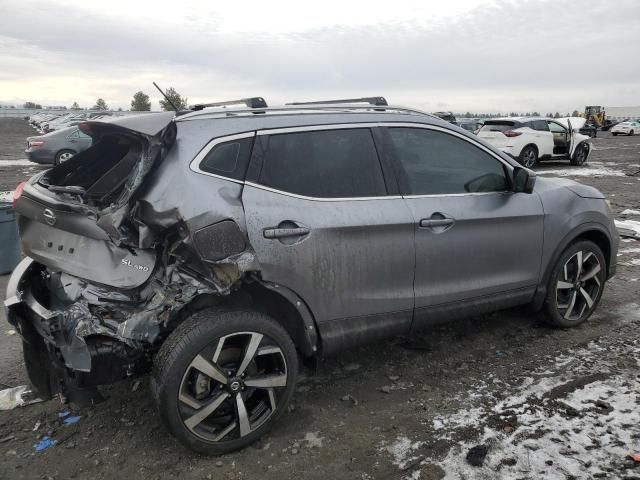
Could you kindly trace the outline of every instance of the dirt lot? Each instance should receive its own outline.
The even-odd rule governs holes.
[[[372,345],[321,362],[315,371],[306,370],[288,413],[265,439],[253,447],[219,458],[207,458],[187,451],[167,434],[155,413],[146,378],[125,382],[105,390],[109,398],[100,404],[76,413],[82,417],[77,425],[62,426],[57,415],[64,407],[54,400],[0,413],[0,478],[71,478],[304,479],[529,479],[640,478],[640,466],[626,456],[640,450],[640,242],[628,239],[621,244],[617,275],[608,285],[599,309],[588,323],[570,331],[547,328],[524,310],[517,309],[434,328],[415,340],[411,350],[399,340]],[[627,177],[624,173],[640,169],[640,137],[615,137],[603,132],[593,141],[595,150],[587,166],[573,168],[566,163],[543,164],[538,173],[567,176],[596,187],[607,194],[618,218],[640,221],[640,175]],[[34,132],[21,120],[0,122],[0,190],[11,190],[19,177],[31,175],[36,168],[21,162],[24,137]],[[27,384],[18,336],[11,333],[2,313],[0,333],[0,384],[11,386]],[[36,454],[33,446],[44,434],[58,440],[58,445]],[[467,459],[480,459],[487,453],[482,466],[471,466]],[[8,277],[0,277],[0,291],[4,293]]]

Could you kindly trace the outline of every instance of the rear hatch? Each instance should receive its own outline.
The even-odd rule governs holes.
[[[79,128],[93,139],[93,145],[68,161],[29,180],[16,203],[16,208],[23,252],[54,271],[62,271],[87,280],[119,288],[134,288],[145,282],[153,271],[156,260],[155,250],[140,240],[140,225],[131,219],[131,212],[138,194],[148,175],[163,159],[174,142],[176,129],[172,112],[119,118],[112,121],[91,121],[80,124]]]
[[[522,127],[522,124],[514,120],[499,120],[486,120],[476,135],[481,138],[482,138],[491,144],[497,147],[505,146],[509,145],[510,138],[504,133]]]

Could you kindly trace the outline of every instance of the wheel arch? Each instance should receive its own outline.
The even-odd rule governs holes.
[[[267,314],[282,326],[291,337],[296,347],[304,357],[313,357],[319,353],[320,345],[318,331],[314,317],[305,302],[292,290],[276,283],[263,281],[257,277],[253,277],[242,283],[240,288],[225,296],[215,295],[204,295],[196,298],[188,305],[183,308],[178,319],[179,323],[195,313],[206,308],[216,308],[221,311],[238,308],[251,308]]]
[[[554,251],[549,261],[545,267],[541,280],[536,291],[533,303],[534,309],[537,310],[541,308],[546,297],[547,285],[552,272],[553,267],[565,250],[572,244],[582,240],[588,240],[593,242],[602,250],[606,263],[607,279],[611,274],[612,258],[611,260],[612,244],[612,240],[605,226],[598,223],[586,223],[578,226],[563,238]]]

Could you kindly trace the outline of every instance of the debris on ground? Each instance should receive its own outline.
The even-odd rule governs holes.
[[[359,403],[358,400],[351,395],[349,394],[342,396],[341,399],[343,401],[350,401],[352,402],[354,406],[358,406]]]
[[[66,425],[78,424],[81,418],[80,416],[66,416],[68,417],[64,418],[63,423]]]
[[[25,401],[22,396],[28,391],[27,386],[23,386],[19,386],[2,390],[0,392],[0,410],[11,410],[16,407],[25,405]]]
[[[478,445],[469,449],[466,456],[466,460],[470,465],[478,467],[482,466],[489,450],[488,445]]]
[[[637,453],[633,454],[629,454],[629,457],[635,462],[640,463],[640,453]]]
[[[57,440],[53,439],[52,439],[48,436],[45,435],[38,443],[34,444],[34,448],[36,452],[40,452],[48,448],[55,446],[58,442]]]

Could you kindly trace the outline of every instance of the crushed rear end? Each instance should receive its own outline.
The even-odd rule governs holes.
[[[148,369],[153,353],[179,320],[183,307],[201,295],[228,293],[234,279],[212,274],[211,269],[199,262],[187,228],[180,216],[162,217],[140,200],[150,179],[175,143],[176,128],[172,113],[128,117],[110,122],[84,122],[79,128],[93,138],[93,146],[62,164],[34,177],[26,184],[16,204],[22,249],[26,257],[15,270],[10,280],[5,303],[9,322],[16,326],[23,339],[25,362],[32,384],[42,398],[61,393],[79,404],[96,399],[96,385],[110,383]]]

